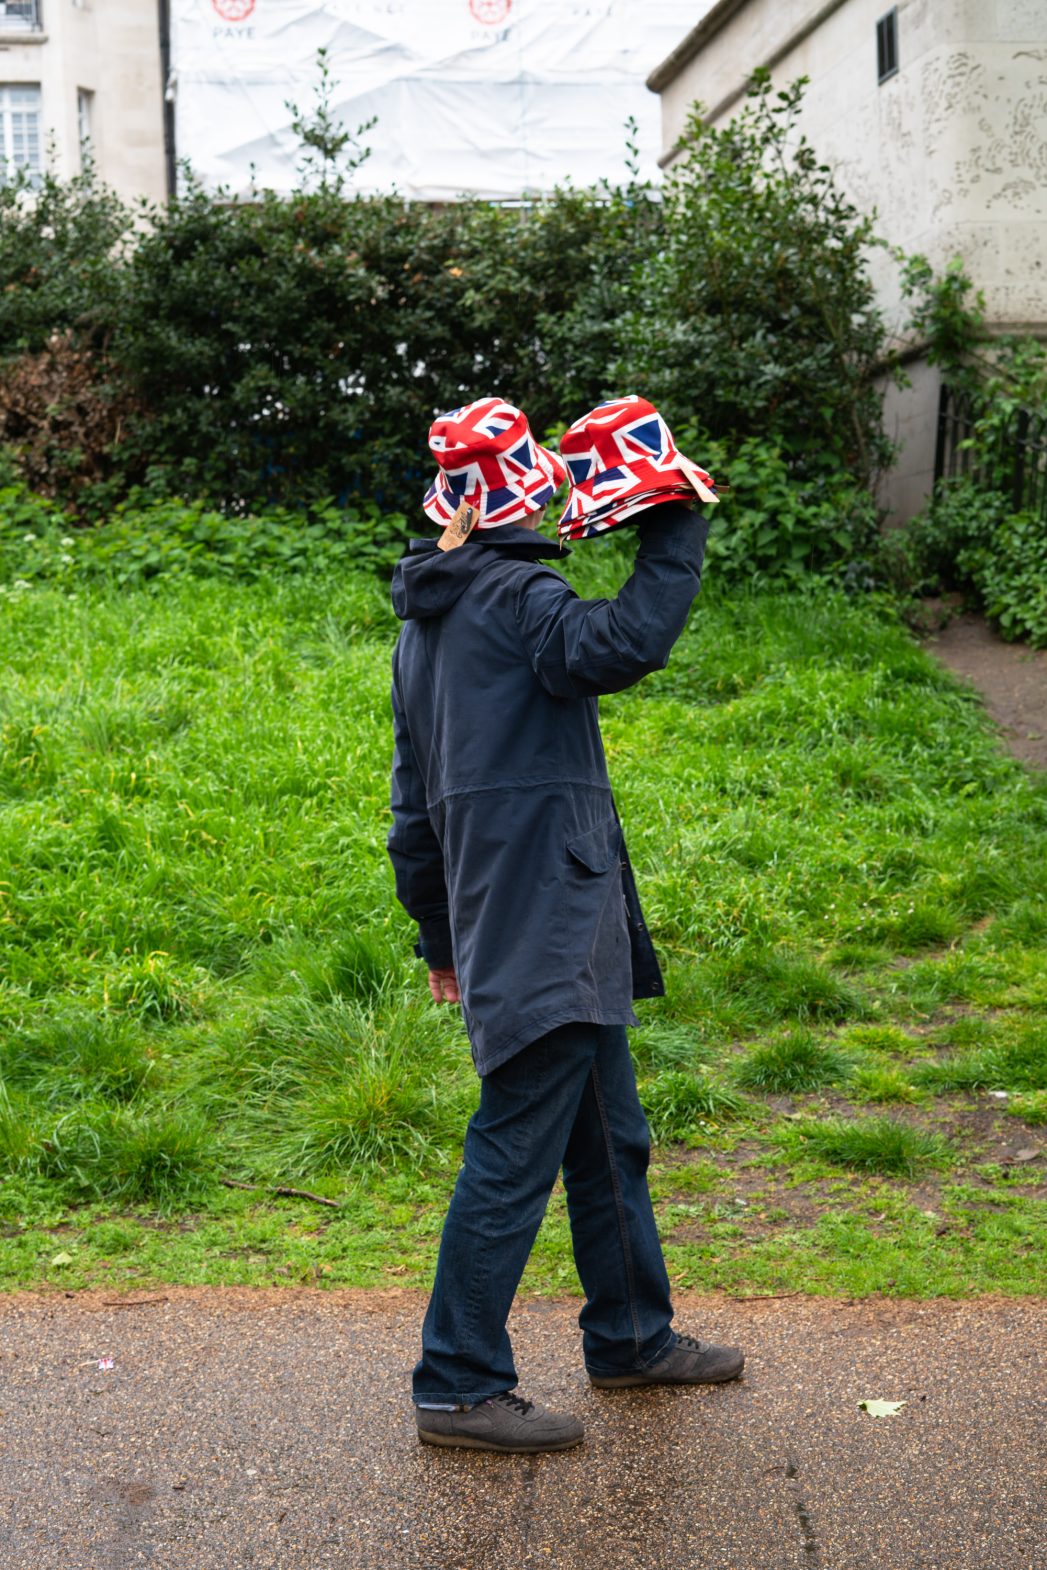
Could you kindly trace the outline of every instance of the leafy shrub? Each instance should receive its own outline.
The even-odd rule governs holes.
[[[908,325],[927,338],[929,363],[939,365],[949,387],[963,396],[971,413],[971,433],[962,443],[964,476],[940,482],[928,507],[904,530],[895,531],[885,542],[882,559],[895,581],[917,593],[962,590],[997,623],[1004,637],[1047,647],[1047,506],[1037,513],[1019,506],[1023,496],[1015,494],[1015,446],[1020,422],[1047,409],[1047,346],[1031,338],[1004,338],[988,344],[984,338],[983,302],[957,258],[937,278],[924,258],[910,258],[904,270],[905,284],[915,302]],[[1031,445],[1025,455],[1028,479],[1029,466],[1045,462]]]
[[[895,576],[906,580],[918,594],[959,589],[997,623],[1004,638],[1026,640],[1036,647],[1047,646],[1047,519],[1028,511],[1011,512],[1003,495],[967,478],[941,482],[928,508],[886,545],[886,551],[895,553]]]
[[[734,453],[721,443],[703,444],[700,432],[685,427],[676,434],[683,451],[694,451],[701,462],[730,484],[712,515],[707,552],[708,569],[720,580],[730,584],[761,580],[797,584],[814,574],[839,578],[849,587],[870,587],[878,536],[877,514],[871,494],[844,471],[826,464],[817,470],[809,454],[802,463],[762,436],[744,439]]]
[[[17,457],[20,473],[28,483],[44,494],[74,498],[85,488],[103,482],[111,469],[111,454],[123,427],[133,410],[133,397],[100,381],[98,358],[76,342],[70,329],[52,334],[40,351],[29,351],[8,363],[0,383],[0,431]]]
[[[867,265],[868,249],[876,243],[871,222],[846,201],[831,170],[797,132],[805,81],[775,92],[768,71],[759,70],[742,111],[721,128],[708,125],[695,105],[665,183],[663,241],[642,270],[641,291],[626,319],[627,343],[619,361],[618,380],[646,387],[678,420],[688,411],[711,435],[736,440],[762,432],[814,477],[828,469],[866,480],[886,454],[873,371],[883,352],[884,330]]]
[[[1024,639],[1036,647],[1047,647],[1047,517],[1038,517],[1028,511],[1006,515],[993,536],[991,549],[984,552],[973,574],[987,615],[997,623],[1003,636],[1008,639]]]
[[[83,516],[103,516],[136,485],[148,483],[153,499],[178,494],[235,515],[372,498],[386,511],[415,511],[430,475],[425,435],[434,413],[491,389],[523,406],[540,433],[604,398],[634,389],[655,397],[673,426],[692,424],[700,434],[696,456],[719,440],[728,458],[759,437],[737,464],[737,536],[722,540],[724,571],[798,572],[851,559],[868,532],[871,508],[858,492],[883,453],[878,397],[871,374],[884,342],[866,262],[873,235],[806,144],[789,151],[803,84],[775,97],[763,73],[742,116],[721,130],[694,120],[664,192],[639,183],[560,190],[524,209],[467,200],[439,209],[389,196],[355,197],[326,172],[286,198],[264,190],[218,202],[192,184],[173,202],[135,218],[87,172],[65,187],[48,175],[35,206],[26,195],[0,198],[0,345],[17,398],[0,412],[0,437],[16,444],[33,483],[77,504]],[[335,156],[348,138],[328,119],[294,122],[312,153]],[[46,359],[54,333],[65,334],[62,364]]]
[[[54,334],[74,328],[81,342],[95,350],[101,349],[112,327],[124,289],[125,273],[121,264],[138,214],[100,182],[89,158],[81,172],[64,182],[49,168],[37,177],[20,169],[0,183],[0,356],[40,353]]]
[[[292,572],[363,565],[388,573],[403,552],[408,525],[401,514],[382,514],[372,502],[341,509],[326,499],[303,513],[274,508],[263,514],[240,517],[181,500],[152,500],[139,491],[115,508],[107,524],[77,528],[63,511],[16,484],[0,487],[0,582],[16,583],[44,579],[70,585],[83,578],[106,578],[122,587],[176,574],[254,579],[276,570]]]

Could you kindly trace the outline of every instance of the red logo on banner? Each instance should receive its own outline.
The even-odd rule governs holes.
[[[213,7],[217,14],[223,19],[230,22],[240,22],[245,20],[254,12],[256,0],[212,0]]]
[[[496,25],[506,21],[511,8],[511,0],[469,0],[469,9],[476,20],[487,25]]]

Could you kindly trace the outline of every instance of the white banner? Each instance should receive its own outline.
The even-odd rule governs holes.
[[[172,93],[176,107],[176,149],[207,186],[247,190],[253,165],[257,182],[285,192],[294,184],[298,153],[286,101],[311,109],[318,48],[328,50],[338,116],[350,130],[374,115],[379,121],[365,138],[373,153],[354,178],[357,190],[396,190],[413,199],[446,200],[461,194],[511,200],[570,179],[577,184],[625,177],[625,119],[638,120],[641,174],[655,177],[660,146],[660,101],[643,86],[647,73],[685,36],[700,10],[692,0],[323,0],[172,0]]]

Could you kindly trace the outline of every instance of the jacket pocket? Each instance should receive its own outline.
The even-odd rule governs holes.
[[[620,827],[617,820],[612,816],[588,830],[574,832],[567,838],[566,845],[570,856],[583,867],[593,874],[605,874],[621,863],[622,839]]]

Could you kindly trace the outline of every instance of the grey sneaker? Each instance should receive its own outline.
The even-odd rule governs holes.
[[[567,1449],[580,1443],[584,1437],[583,1425],[572,1416],[557,1414],[506,1391],[465,1410],[447,1411],[415,1408],[419,1440],[434,1445],[516,1453],[534,1453]]]
[[[622,1388],[648,1385],[714,1383],[726,1382],[739,1376],[744,1368],[745,1356],[739,1349],[707,1343],[687,1335],[680,1335],[666,1357],[646,1370],[617,1376],[607,1376],[590,1372],[590,1382],[596,1388]]]

